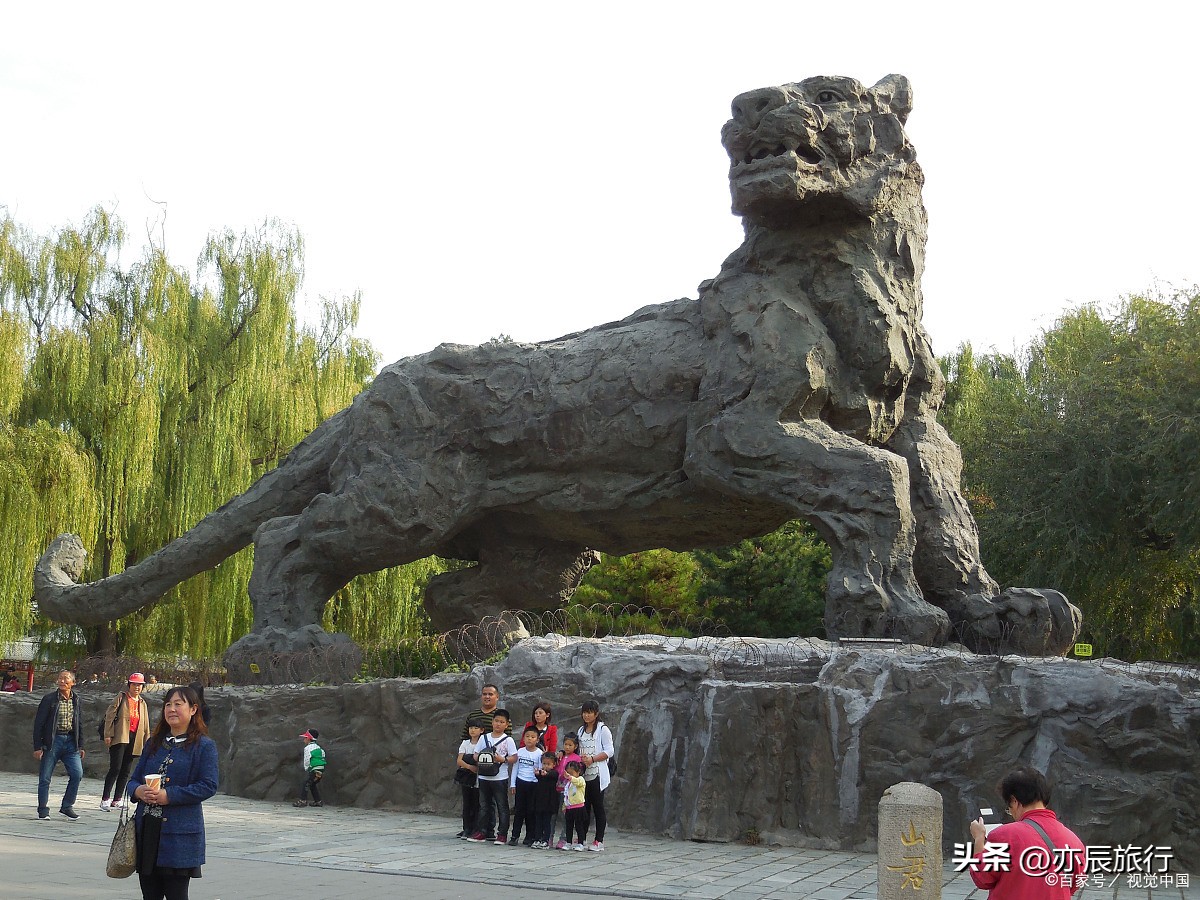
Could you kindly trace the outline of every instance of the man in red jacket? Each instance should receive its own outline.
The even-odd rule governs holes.
[[[1022,767],[1011,772],[1001,781],[999,793],[1013,821],[994,828],[988,835],[982,817],[969,825],[974,844],[970,875],[978,888],[989,890],[989,900],[1067,900],[1083,886],[1086,872],[1085,845],[1074,833],[1059,822],[1054,812],[1048,808],[1051,790],[1044,774],[1030,767]]]

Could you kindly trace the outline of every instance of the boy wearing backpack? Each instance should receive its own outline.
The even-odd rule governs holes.
[[[322,807],[323,803],[318,786],[323,777],[326,763],[324,751],[315,741],[319,734],[318,729],[310,729],[300,735],[304,743],[302,762],[305,774],[305,779],[302,783],[300,790],[300,795],[293,805],[298,808],[309,806],[307,795],[311,790],[313,807]]]
[[[508,789],[512,762],[515,762],[517,749],[514,740],[505,733],[511,721],[506,709],[496,709],[493,715],[491,732],[481,736],[475,747],[475,757],[478,776],[480,811],[476,832],[467,840],[474,842],[494,841],[496,845],[506,845],[509,822]]]

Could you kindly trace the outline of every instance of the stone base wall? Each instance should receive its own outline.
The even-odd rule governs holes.
[[[458,815],[459,792],[451,780],[462,721],[477,703],[483,681],[496,682],[518,732],[537,701],[551,702],[560,732],[578,727],[580,702],[595,697],[616,740],[617,774],[605,802],[614,827],[692,840],[738,841],[753,829],[767,843],[870,851],[875,848],[877,805],[886,788],[905,780],[926,785],[943,795],[946,845],[967,840],[967,822],[980,805],[995,805],[994,784],[1014,765],[1031,764],[1046,772],[1055,788],[1052,806],[1086,843],[1173,847],[1181,864],[1200,864],[1200,677],[1181,671],[1093,661],[984,656],[912,647],[895,650],[842,649],[820,642],[646,638],[592,640],[552,636],[521,641],[498,666],[424,680],[399,679],[326,687],[222,688],[207,691],[212,733],[221,751],[221,791],[249,798],[283,800],[295,796],[301,777],[299,732],[318,727],[330,764],[321,789],[330,804]],[[35,805],[36,764],[31,754],[32,724],[39,696],[0,695],[0,748],[5,769],[30,773],[30,806]],[[88,695],[83,688],[88,778],[103,778],[108,756],[96,735],[96,722],[113,694]]]

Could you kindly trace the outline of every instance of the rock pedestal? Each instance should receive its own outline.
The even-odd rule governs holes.
[[[329,804],[458,815],[462,797],[451,776],[465,716],[479,705],[482,683],[495,683],[519,730],[537,702],[549,702],[560,735],[577,729],[581,702],[594,697],[615,739],[618,770],[604,801],[613,827],[687,840],[740,841],[753,831],[767,844],[864,851],[877,850],[880,796],[902,781],[924,784],[941,796],[943,853],[950,854],[985,800],[994,799],[997,779],[1020,764],[1034,765],[1053,782],[1052,809],[1088,845],[1171,846],[1182,872],[1200,867],[1200,676],[1186,669],[1060,659],[984,656],[908,646],[892,650],[846,649],[815,641],[646,637],[596,640],[553,635],[519,641],[499,665],[425,679],[394,679],[316,687],[297,685],[207,689],[211,732],[220,752],[220,791],[255,799],[291,801],[300,772],[301,746],[296,734],[317,727],[330,763],[321,790]],[[0,766],[28,773],[31,806],[38,772],[29,742],[40,695],[0,695]],[[88,791],[97,791],[109,757],[96,735],[96,722],[113,695],[81,687]],[[148,700],[154,723],[161,713],[161,699]],[[930,854],[937,843],[932,827],[923,831]]]
[[[877,883],[879,900],[940,900],[942,893],[942,847],[943,799],[937,791],[917,783],[901,782],[886,790],[878,805],[877,839],[878,843]]]

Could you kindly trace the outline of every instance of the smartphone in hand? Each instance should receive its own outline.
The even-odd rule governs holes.
[[[980,806],[978,810],[978,818],[982,819],[988,834],[995,828],[1004,823],[1004,817],[999,811],[987,806]]]

